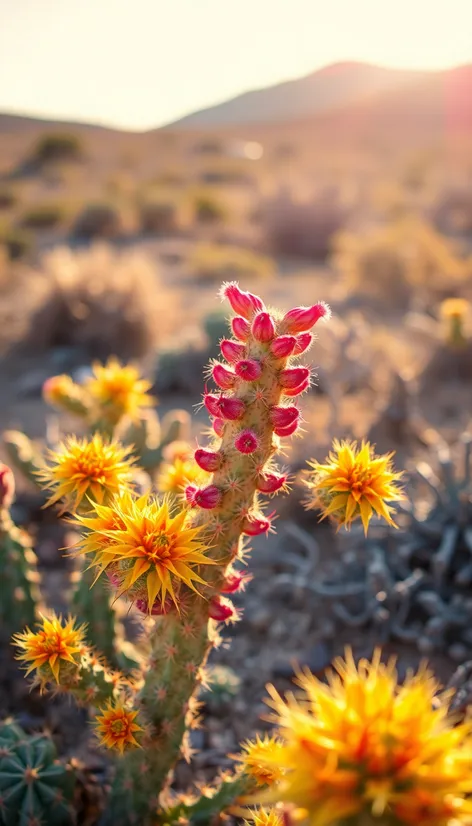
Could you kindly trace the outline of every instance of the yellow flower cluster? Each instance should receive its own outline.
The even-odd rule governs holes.
[[[317,826],[334,826],[346,822],[362,822],[396,823],[411,826],[458,826],[472,823],[472,721],[454,725],[455,721],[448,716],[450,694],[437,695],[437,683],[425,668],[407,676],[403,684],[399,686],[393,660],[383,665],[378,651],[371,662],[362,659],[357,666],[349,650],[344,660],[338,659],[326,685],[308,672],[299,676],[300,696],[291,694],[284,700],[271,686],[269,704],[274,712],[278,738],[263,754],[259,748],[255,778],[259,778],[262,766],[268,773],[279,772],[266,788],[254,795],[254,803],[279,803],[291,808],[296,819]],[[251,775],[251,764],[246,762],[244,770]]]
[[[392,516],[393,509],[386,502],[394,502],[403,498],[402,490],[398,484],[402,474],[394,471],[392,464],[392,454],[377,456],[369,442],[362,442],[360,449],[356,442],[350,442],[333,440],[333,448],[324,464],[314,461],[309,463],[311,471],[306,481],[311,493],[309,507],[320,507],[324,515],[333,518],[340,526],[344,525],[348,529],[354,520],[360,518],[366,534],[374,513],[387,521],[390,525],[395,526]]]
[[[16,634],[13,638],[13,644],[21,650],[17,657],[25,666],[27,675],[36,670],[39,681],[44,684],[52,679],[59,684],[65,675],[69,676],[75,672],[78,666],[78,662],[85,645],[84,635],[85,631],[85,626],[76,626],[75,619],[69,617],[65,622],[59,617],[53,615],[49,618],[43,617],[36,632],[31,631],[28,627],[24,632]]]
[[[122,754],[127,749],[140,746],[134,737],[135,733],[142,731],[142,727],[135,722],[138,712],[129,710],[123,704],[109,702],[105,708],[100,709],[100,713],[95,720],[95,729],[99,738],[100,744],[110,749],[116,749]]]
[[[98,412],[99,416],[112,425],[116,425],[124,416],[132,421],[138,420],[144,409],[153,406],[155,399],[148,394],[151,387],[151,382],[140,378],[138,369],[131,365],[122,365],[117,359],[112,357],[104,366],[98,363],[93,365],[93,376],[85,381],[84,386]]]

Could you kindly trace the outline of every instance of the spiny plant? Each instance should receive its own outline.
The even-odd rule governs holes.
[[[455,729],[446,724],[447,698],[433,704],[436,683],[423,670],[399,689],[392,665],[382,666],[378,656],[356,668],[349,654],[328,688],[309,675],[299,677],[306,698],[283,701],[271,690],[278,729],[275,735],[244,744],[234,773],[221,776],[214,786],[183,796],[172,790],[172,769],[180,756],[190,756],[188,733],[198,723],[199,695],[206,680],[205,666],[211,649],[219,643],[219,625],[239,619],[230,597],[245,584],[246,539],[271,532],[273,515],[264,514],[262,499],[286,488],[288,475],[274,465],[284,439],[299,431],[301,414],[293,399],[310,387],[310,369],[294,361],[311,346],[313,324],[330,313],[323,302],[282,313],[266,308],[261,299],[230,282],[221,290],[235,313],[231,320],[233,338],[220,341],[224,361],[212,361],[209,372],[219,391],[204,391],[203,404],[213,420],[210,445],[196,447],[194,459],[208,479],[188,484],[180,500],[138,492],[132,488],[132,465],[125,447],[96,435],[89,441],[72,439],[51,456],[42,478],[52,492],[51,502],[63,500],[81,536],[71,553],[87,559],[95,589],[104,578],[116,598],[123,597],[143,614],[142,656],[133,673],[110,669],[99,651],[91,647],[86,628],[73,617],[43,616],[36,630],[26,629],[13,637],[19,659],[41,689],[68,694],[90,710],[99,742],[116,756],[115,774],[102,823],[117,826],[209,822],[228,809],[258,824],[290,824],[296,820],[328,826],[413,823],[452,826],[453,816],[464,825],[470,811],[471,726]],[[390,456],[375,456],[371,447],[339,443],[325,464],[314,464],[311,486],[325,514],[346,527],[358,519],[368,528],[374,511],[391,523],[394,503],[401,496]],[[76,458],[82,457],[81,472],[69,472]]]

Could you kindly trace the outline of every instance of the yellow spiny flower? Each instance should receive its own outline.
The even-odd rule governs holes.
[[[99,416],[115,426],[124,415],[134,421],[139,420],[143,408],[152,407],[156,400],[148,392],[151,387],[151,383],[141,378],[137,369],[131,365],[122,365],[116,358],[111,357],[105,365],[97,363],[93,365],[93,377],[88,378],[83,385],[98,408]]]
[[[78,516],[77,520],[87,532],[80,543],[78,552],[95,554],[91,565],[97,567],[97,579],[104,570],[118,586],[118,595],[126,594],[131,600],[145,599],[150,613],[158,595],[163,606],[168,595],[178,607],[176,589],[183,583],[196,592],[195,583],[205,583],[195,569],[200,564],[214,564],[205,555],[206,547],[198,540],[202,528],[190,526],[188,511],[182,510],[172,516],[169,500],[159,501],[147,495],[135,498],[128,493],[113,500],[109,506],[95,505],[91,514],[85,517]]]
[[[274,807],[270,808],[260,807],[251,811],[247,810],[247,819],[243,820],[246,826],[266,826],[282,826],[283,822],[283,814],[281,810]]]
[[[272,761],[274,757],[283,747],[282,742],[277,739],[266,734],[262,740],[258,734],[254,741],[249,740],[242,744],[242,752],[236,758],[241,765],[243,772],[256,780],[258,785],[271,785],[282,777],[283,772],[280,766],[267,764],[267,758]]]
[[[463,318],[468,314],[470,307],[469,303],[466,299],[458,298],[450,298],[442,301],[440,308],[441,317],[448,319],[453,318]]]
[[[99,738],[100,744],[111,749],[117,749],[122,754],[126,748],[135,747],[139,747],[139,743],[135,740],[134,733],[144,730],[135,722],[138,712],[128,710],[122,705],[113,703],[109,701],[106,707],[100,709],[100,716],[96,716],[95,723],[96,734]]]
[[[161,493],[182,494],[187,484],[201,484],[208,478],[208,474],[200,468],[192,458],[184,458],[180,456],[176,456],[172,462],[162,465],[156,482],[157,488]]]
[[[274,717],[282,743],[281,748],[267,754],[264,760],[269,770],[278,769],[283,771],[281,779],[255,796],[255,802],[289,804],[305,822],[319,826],[333,826],[344,819],[363,814],[380,823],[398,822],[410,826],[459,826],[472,823],[472,720],[456,726],[454,719],[448,717],[451,694],[447,692],[437,696],[437,683],[424,666],[415,674],[410,673],[403,684],[399,686],[393,660],[383,665],[377,650],[371,663],[363,659],[357,667],[349,650],[344,660],[338,659],[326,685],[309,673],[302,674],[297,681],[303,692],[300,696],[289,694],[285,701],[271,686],[269,704],[275,712]]]
[[[366,535],[373,512],[387,521],[390,525],[395,526],[392,516],[393,509],[385,503],[403,499],[402,488],[397,484],[403,474],[395,472],[392,463],[392,453],[377,456],[369,442],[362,442],[359,450],[356,442],[350,442],[334,440],[332,449],[324,465],[315,461],[309,463],[312,470],[306,482],[312,493],[313,497],[308,506],[313,507],[320,506],[324,516],[330,516],[348,529],[355,519],[361,518]]]
[[[74,436],[69,436],[57,451],[50,451],[51,464],[38,471],[38,475],[44,487],[53,491],[46,505],[51,505],[63,499],[64,509],[75,511],[84,505],[89,505],[88,499],[101,504],[131,484],[134,460],[129,458],[130,448],[113,441],[105,441],[98,432],[91,440],[78,439]]]
[[[38,673],[38,677],[42,683],[52,679],[59,683],[64,676],[71,676],[75,672],[78,665],[78,659],[85,646],[84,637],[85,625],[77,626],[74,618],[69,617],[64,623],[61,617],[54,615],[50,618],[43,617],[38,629],[35,633],[28,628],[23,632],[13,636],[13,644],[19,648],[21,652],[15,657],[26,665],[26,676],[36,669]]]

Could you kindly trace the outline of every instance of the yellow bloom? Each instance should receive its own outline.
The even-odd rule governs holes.
[[[449,298],[441,302],[440,311],[442,317],[447,319],[452,318],[462,318],[468,314],[470,307],[469,303],[466,299],[458,298]]]
[[[78,664],[78,659],[85,646],[84,637],[85,625],[75,626],[76,619],[69,617],[64,624],[62,618],[54,615],[50,618],[43,617],[36,633],[27,628],[24,632],[14,635],[12,643],[20,649],[17,659],[23,662],[27,668],[26,675],[30,674],[33,670],[37,670],[40,681],[45,682],[53,678],[57,683],[61,683],[61,678],[74,674]]]
[[[369,442],[363,442],[358,450],[357,442],[333,441],[333,448],[324,465],[314,461],[309,463],[312,470],[306,483],[312,492],[313,498],[309,503],[309,507],[321,506],[324,516],[330,516],[348,529],[353,521],[360,517],[366,534],[374,512],[383,518],[391,525],[396,526],[391,516],[393,509],[385,503],[400,500],[403,496],[402,490],[397,483],[403,474],[395,472],[392,463],[393,453],[377,456]]]
[[[247,812],[247,818],[243,822],[248,826],[254,825],[255,826],[282,826],[283,822],[283,816],[282,811],[274,807],[270,808],[259,807],[257,809]]]
[[[201,484],[208,478],[208,474],[200,468],[192,458],[183,458],[177,455],[172,462],[162,465],[156,482],[157,488],[161,493],[171,493],[177,495],[183,493],[187,484]]]
[[[93,376],[86,380],[84,386],[97,408],[98,416],[115,426],[124,415],[134,421],[139,420],[143,408],[152,407],[156,400],[148,392],[151,387],[151,382],[140,378],[138,369],[131,365],[122,365],[116,358],[111,357],[105,365],[97,364],[93,365]]]
[[[43,388],[43,397],[46,402],[52,406],[66,409],[83,416],[86,415],[87,411],[83,389],[71,379],[70,375],[62,374],[48,378],[44,383]]]
[[[133,734],[144,729],[134,722],[138,712],[125,709],[122,705],[109,702],[105,708],[100,709],[100,716],[96,717],[95,724],[96,732],[102,745],[110,749],[117,748],[122,754],[126,748],[133,747],[140,747]]]
[[[242,753],[236,758],[241,765],[243,772],[256,780],[258,785],[271,785],[282,777],[283,772],[280,766],[275,764],[269,766],[267,760],[272,761],[283,747],[282,743],[277,739],[266,734],[262,740],[257,734],[255,741],[249,740],[242,744]]]
[[[132,600],[146,600],[150,613],[158,595],[163,606],[167,595],[178,605],[175,589],[182,583],[196,591],[194,583],[205,583],[194,568],[202,564],[214,564],[205,555],[206,547],[198,540],[202,527],[191,527],[186,509],[171,515],[169,500],[165,499],[161,502],[147,495],[136,498],[126,493],[111,502],[109,506],[95,504],[92,513],[86,517],[78,516],[77,521],[87,531],[80,542],[78,552],[95,554],[91,565],[97,567],[97,578],[104,570],[117,586],[119,595],[125,594]]]
[[[38,475],[44,487],[54,491],[46,505],[51,505],[62,499],[64,500],[64,510],[75,511],[85,504],[89,504],[87,500],[102,503],[125,488],[131,483],[134,460],[129,458],[130,449],[117,442],[103,440],[100,434],[95,434],[91,440],[78,439],[74,436],[68,437],[58,450],[50,452],[51,464],[38,471]]]
[[[274,711],[282,746],[262,759],[270,770],[277,767],[283,771],[281,779],[255,797],[256,802],[289,804],[304,815],[304,820],[316,826],[333,826],[340,820],[362,814],[372,817],[414,826],[456,826],[472,824],[472,720],[458,725],[448,715],[451,693],[437,694],[437,684],[431,674],[423,667],[415,674],[410,673],[403,684],[399,686],[393,661],[382,665],[378,650],[371,663],[363,659],[357,666],[349,650],[344,660],[338,659],[326,685],[309,673],[302,674],[297,681],[303,692],[299,696],[289,695],[284,701],[271,686],[269,704]]]

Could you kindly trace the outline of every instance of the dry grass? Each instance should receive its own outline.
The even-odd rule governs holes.
[[[195,246],[188,260],[188,266],[197,279],[208,281],[217,281],[236,279],[245,277],[258,279],[273,276],[276,270],[275,261],[269,257],[259,254],[251,250],[236,246],[207,243],[200,243]]]
[[[22,351],[35,353],[59,346],[76,346],[82,350],[85,358],[104,358],[113,353],[124,359],[147,356],[154,349],[160,337],[167,332],[174,319],[173,297],[162,284],[159,272],[148,257],[135,253],[117,253],[108,246],[98,245],[85,251],[73,252],[66,247],[58,248],[43,257],[39,270],[23,270],[14,281],[14,287],[4,293],[1,305],[5,314],[16,315],[15,324],[9,325],[17,330],[17,341]],[[18,305],[18,295],[24,295],[27,300]]]

